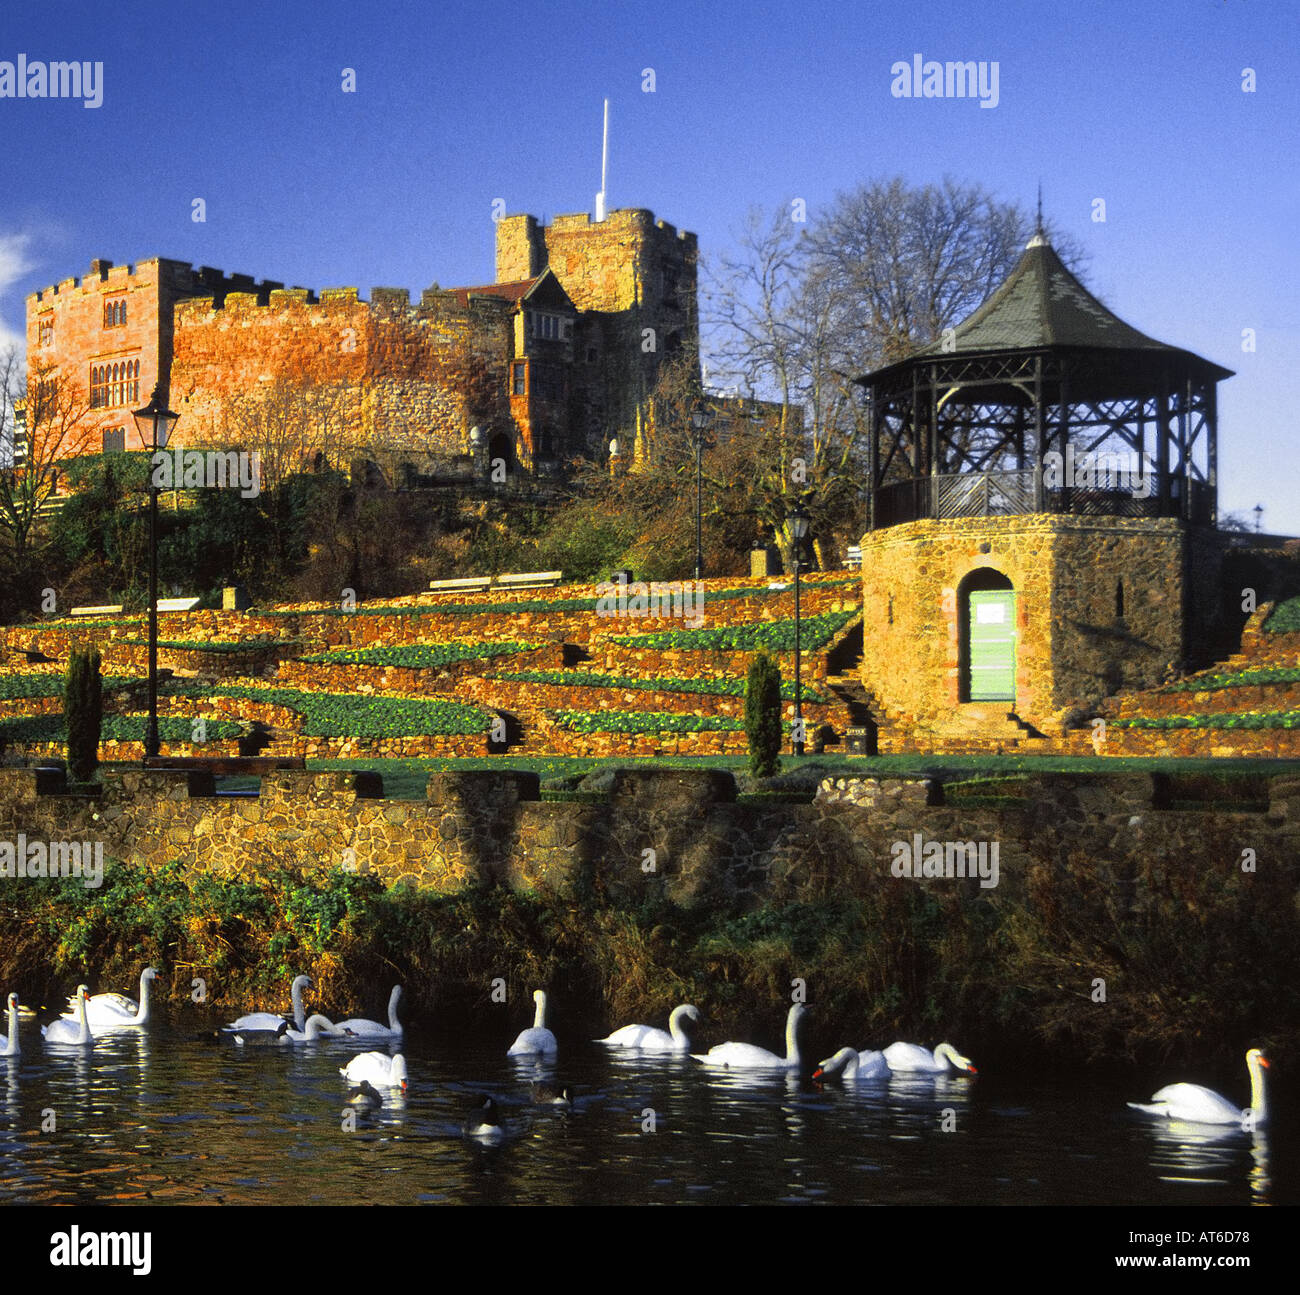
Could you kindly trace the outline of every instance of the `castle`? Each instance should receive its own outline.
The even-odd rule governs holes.
[[[26,298],[29,372],[55,372],[83,397],[89,414],[62,454],[144,449],[130,413],[161,383],[163,396],[180,415],[176,443],[243,449],[261,410],[291,402],[298,427],[314,423],[301,448],[343,464],[356,457],[385,458],[394,468],[426,473],[475,455],[527,474],[551,475],[575,458],[601,458],[612,435],[643,451],[661,365],[679,354],[698,369],[697,239],[641,209],[621,209],[596,222],[585,213],[558,216],[547,226],[530,215],[505,216],[496,226],[496,282],[452,289],[428,288],[414,305],[407,290],[376,287],[364,301],[354,286],[311,291],[159,257],[124,266],[96,258],[88,276],[64,280]]]

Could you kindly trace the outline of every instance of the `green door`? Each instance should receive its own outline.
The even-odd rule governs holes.
[[[1013,590],[994,590],[990,591],[972,591],[969,596],[970,701],[1015,700],[1016,645],[1015,626],[1015,595]]]

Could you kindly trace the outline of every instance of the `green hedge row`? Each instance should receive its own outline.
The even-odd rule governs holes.
[[[1168,730],[1187,729],[1209,729],[1216,730],[1231,729],[1260,730],[1300,728],[1300,711],[1275,711],[1269,712],[1214,713],[1179,716],[1134,717],[1109,721],[1113,727],[1124,728]]]
[[[336,664],[386,666],[420,669],[441,667],[461,661],[488,658],[534,650],[538,644],[519,642],[454,642],[443,644],[419,644],[330,651],[302,657],[303,662],[311,664]]]
[[[707,717],[659,712],[590,712],[566,710],[555,713],[558,726],[573,732],[585,734],[599,733],[642,734],[675,733],[710,731],[737,731],[742,727],[739,720],[723,717]]]
[[[253,700],[285,707],[302,715],[304,736],[369,738],[475,734],[488,731],[492,717],[480,708],[447,701],[329,693],[279,688],[262,688],[220,683],[215,685],[198,680],[172,680],[167,691],[174,696],[205,698],[224,697]]]
[[[676,692],[700,695],[733,696],[744,697],[746,681],[738,679],[684,679],[672,677],[652,678],[607,675],[596,672],[570,671],[505,671],[491,673],[488,677],[494,680],[579,687]],[[802,687],[802,700],[814,704],[829,704],[829,697],[806,684]],[[791,681],[782,684],[782,698],[795,700],[795,684]]]
[[[765,649],[772,651],[793,651],[795,647],[795,621],[791,619],[709,629],[664,631],[642,635],[613,637],[612,641],[625,646],[673,650],[727,650],[750,651]],[[860,613],[850,610],[800,618],[800,641],[802,650],[812,652],[824,647],[836,633]]]
[[[1166,685],[1159,691],[1166,693],[1206,691],[1237,687],[1295,683],[1300,681],[1300,668],[1288,667],[1269,668],[1203,675]]]
[[[63,714],[16,717],[0,721],[0,733],[6,743],[23,743],[66,742],[66,728]],[[104,715],[101,729],[101,741],[143,741],[147,717],[132,715]],[[193,741],[192,720],[179,717],[160,717],[158,721],[160,740],[170,743],[187,743]],[[237,737],[241,731],[240,725],[232,721],[208,719],[206,723],[206,740],[211,741]]]
[[[1295,597],[1277,604],[1263,626],[1265,632],[1280,633],[1300,632],[1300,597]]]

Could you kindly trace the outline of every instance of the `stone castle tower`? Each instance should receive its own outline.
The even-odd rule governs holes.
[[[650,400],[663,364],[685,353],[698,376],[698,245],[697,236],[654,218],[652,211],[634,208],[610,211],[604,221],[593,221],[587,213],[560,215],[544,226],[532,215],[507,216],[497,225],[496,276],[499,283],[531,279],[550,269],[582,317],[574,371],[575,419],[581,426],[590,452],[599,455],[613,433],[632,438],[637,462],[645,456]]]

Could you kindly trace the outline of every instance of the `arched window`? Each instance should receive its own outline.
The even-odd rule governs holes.
[[[1116,581],[1115,602],[1115,612],[1116,618],[1121,619],[1124,617],[1124,591],[1122,579]]]

